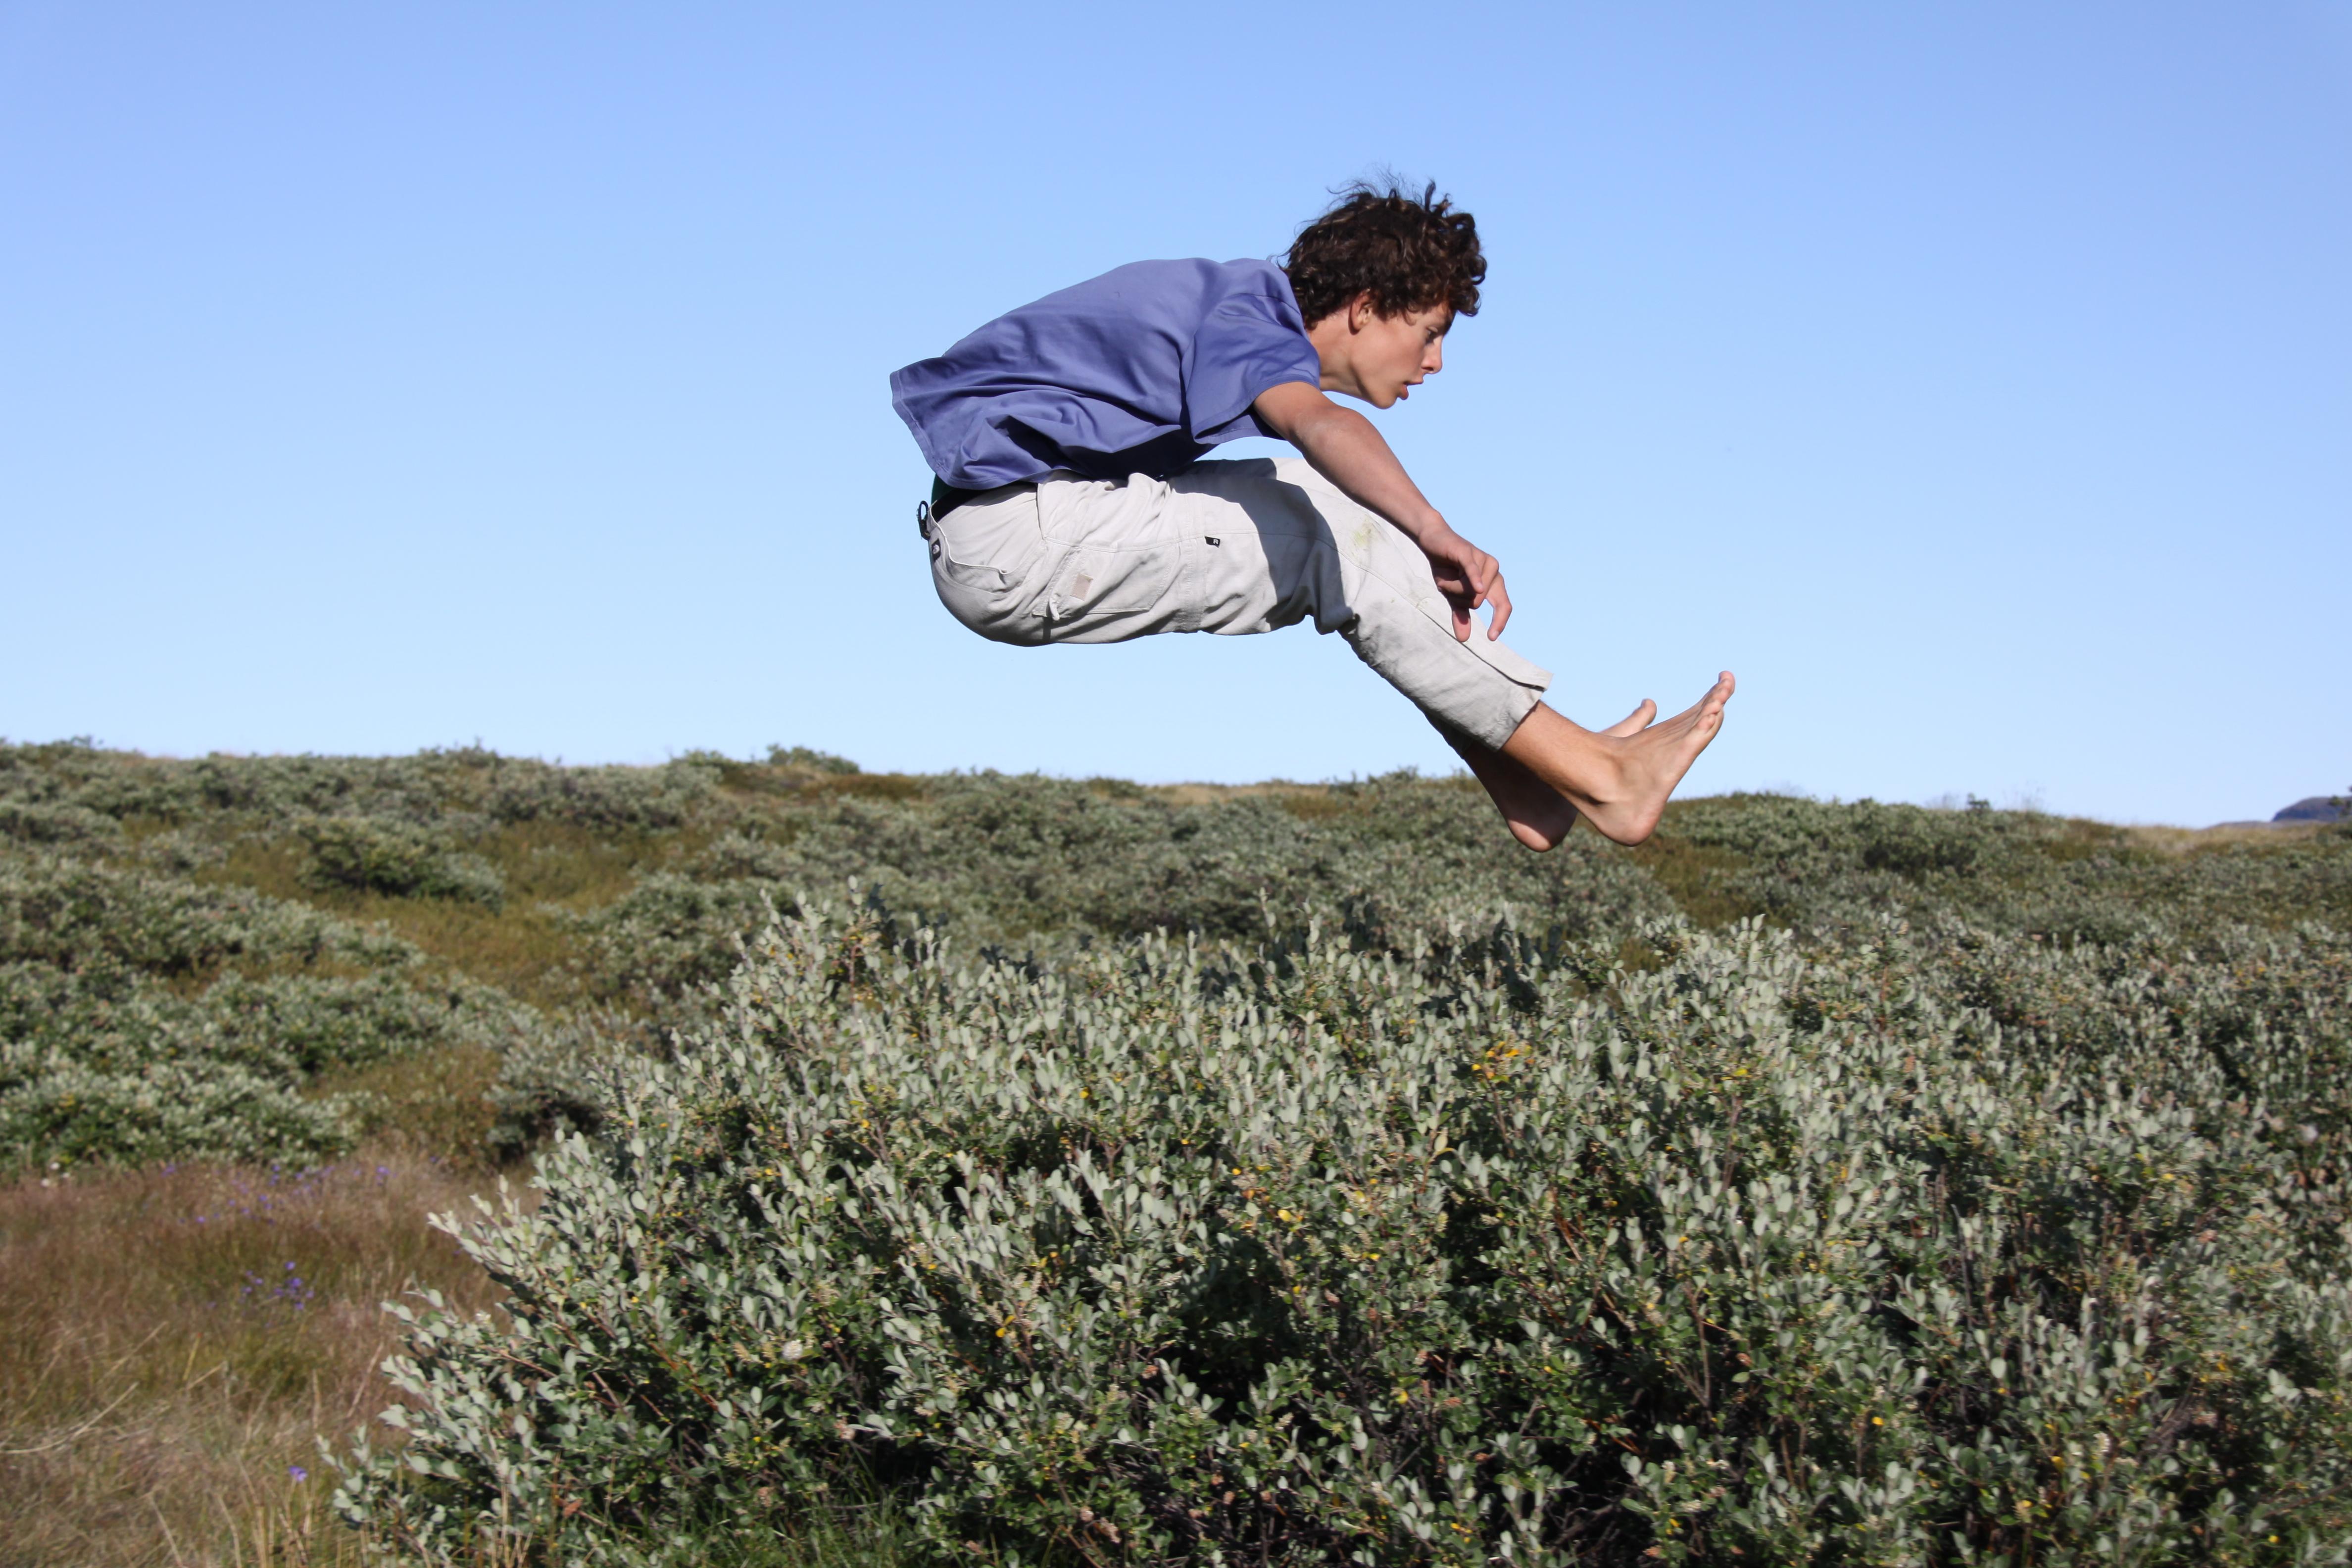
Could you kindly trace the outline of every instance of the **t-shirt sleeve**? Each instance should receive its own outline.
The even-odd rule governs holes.
[[[1213,441],[1221,430],[1246,414],[1256,397],[1271,387],[1291,382],[1319,385],[1320,363],[1295,305],[1286,299],[1253,291],[1234,294],[1220,303],[1202,322],[1185,368],[1184,401],[1187,432],[1196,440]]]

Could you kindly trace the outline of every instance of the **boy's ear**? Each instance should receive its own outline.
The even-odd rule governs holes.
[[[1365,330],[1378,315],[1370,290],[1364,290],[1353,297],[1347,304],[1348,324],[1351,332],[1359,332]]]

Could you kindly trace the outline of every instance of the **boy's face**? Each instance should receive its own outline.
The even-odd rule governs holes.
[[[1361,297],[1344,310],[1345,331],[1332,334],[1315,333],[1328,389],[1356,396],[1383,410],[1409,397],[1409,389],[1443,368],[1443,342],[1454,312],[1444,303],[1396,316],[1381,316],[1372,310],[1368,297]]]

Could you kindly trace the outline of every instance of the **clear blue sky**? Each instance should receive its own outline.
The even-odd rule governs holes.
[[[1382,165],[1437,180],[1478,216],[1492,266],[1486,309],[1454,332],[1444,374],[1381,424],[1433,500],[1508,570],[1517,647],[1559,672],[1555,706],[1604,722],[1648,694],[1677,709],[1728,665],[1743,687],[1693,790],[1771,785],[1903,800],[1964,791],[2117,819],[2208,823],[2352,784],[2352,4],[1376,5],[154,5],[0,0],[0,735],[84,734],[147,752],[392,752],[462,742],[587,762],[804,742],[885,769],[983,767],[1156,779],[1323,778],[1453,762],[1421,720],[1332,639],[1308,632],[1024,652],[982,643],[937,605],[910,514],[928,476],[888,405],[885,377],[1006,308],[1131,258],[1276,254],[1334,184]]]

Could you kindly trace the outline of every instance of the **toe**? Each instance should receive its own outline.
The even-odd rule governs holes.
[[[1606,735],[1621,739],[1637,733],[1654,721],[1658,710],[1654,700],[1645,698],[1630,715],[1601,732]]]

